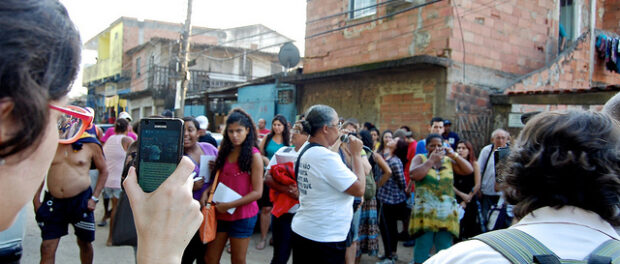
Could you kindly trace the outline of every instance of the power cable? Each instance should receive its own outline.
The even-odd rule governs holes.
[[[476,13],[485,9],[492,8],[492,6],[488,6],[488,4],[493,3],[497,3],[496,6],[505,3],[509,1],[510,0],[491,0],[491,1],[484,4],[481,7],[473,8],[467,10],[460,15],[460,17],[464,17],[468,15]],[[422,27],[415,30],[406,32],[402,34],[390,37],[387,37],[381,38],[381,41],[389,40],[394,39],[400,37],[405,37],[414,33],[421,30],[428,29],[434,26],[439,25],[444,23],[444,21],[437,21],[437,22],[426,24]],[[350,47],[342,47],[344,48],[329,50],[332,52],[348,48]]]
[[[306,25],[320,21],[334,17],[340,16],[344,14],[347,14],[363,10],[372,8],[383,5],[400,0],[386,0],[388,1],[378,3],[376,4],[356,9],[346,11],[334,14],[311,20],[306,22]]]
[[[306,37],[305,39],[309,39],[312,38],[333,32],[348,28],[353,27],[360,25],[365,24],[379,20],[396,15],[402,13],[415,9],[428,5],[438,2],[443,1],[441,0],[431,0],[431,1],[421,4],[406,8],[399,10],[389,14],[368,20],[343,26],[338,28],[332,29],[314,34]]]

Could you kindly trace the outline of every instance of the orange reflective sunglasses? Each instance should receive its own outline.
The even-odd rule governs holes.
[[[64,107],[57,106],[49,104],[50,109],[56,110],[62,113],[58,120],[59,143],[64,144],[70,144],[75,142],[81,137],[85,130],[91,127],[94,116],[94,112],[86,108],[71,105]]]

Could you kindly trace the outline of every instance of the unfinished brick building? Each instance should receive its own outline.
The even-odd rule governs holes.
[[[490,131],[495,127],[508,127],[508,112],[512,112],[510,98],[513,94],[550,93],[557,91],[589,90],[593,87],[611,87],[598,97],[600,101],[619,89],[613,85],[620,84],[620,74],[609,72],[595,56],[592,39],[601,33],[617,37],[620,32],[620,1],[616,0],[500,0],[494,1],[480,0],[308,0],[304,69],[302,75],[289,76],[281,80],[297,84],[298,90],[298,108],[300,112],[312,104],[321,103],[333,106],[341,116],[375,123],[382,129],[394,129],[402,125],[411,126],[418,139],[427,134],[427,122],[434,116],[442,116],[453,121],[453,128],[479,146],[487,142]],[[491,95],[505,95],[495,100],[500,107],[493,112]],[[560,39],[560,24],[564,29],[564,37]],[[563,100],[551,104],[565,104]]]

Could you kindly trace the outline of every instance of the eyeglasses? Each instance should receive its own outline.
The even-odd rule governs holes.
[[[329,125],[329,127],[337,127],[338,130],[341,130],[344,123],[341,121],[339,121],[338,124],[334,125]]]
[[[69,144],[73,143],[79,139],[86,129],[91,127],[94,116],[94,112],[88,109],[70,105],[65,107],[62,107],[49,104],[50,109],[54,109],[62,113],[57,122],[59,134],[59,143],[64,144]]]

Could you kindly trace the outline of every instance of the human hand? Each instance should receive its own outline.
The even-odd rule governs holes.
[[[466,208],[467,204],[465,201],[462,201],[460,204],[460,205],[464,210]]]
[[[88,202],[87,206],[88,210],[93,211],[94,211],[96,207],[96,203],[93,199],[89,199]]]
[[[144,193],[138,184],[135,168],[130,168],[127,179],[123,183],[132,208],[138,237],[138,244],[137,257],[138,263],[180,263],[185,248],[198,229],[203,219],[198,201],[193,200],[192,191],[193,180],[188,176],[193,172],[194,164],[188,157],[183,157],[175,171],[152,193]]]
[[[361,153],[363,145],[362,141],[356,137],[350,136],[349,139],[348,148],[351,152],[352,155],[355,156],[359,155]]]
[[[445,151],[444,153],[443,148],[437,148],[430,154],[429,158],[432,162],[436,163],[440,163],[444,156],[445,156]]]
[[[215,160],[209,160],[208,164],[209,168],[209,171],[213,171],[215,168]]]
[[[292,198],[297,199],[298,199],[299,194],[298,189],[299,188],[295,185],[293,184],[288,186],[288,192],[286,194]]]
[[[472,193],[468,194],[468,195],[466,200],[464,200],[468,203],[471,202],[472,198],[473,200],[474,195],[475,194]]]
[[[215,206],[217,212],[224,214],[224,213],[228,213],[227,210],[231,208],[229,204],[230,203],[217,203]]]

